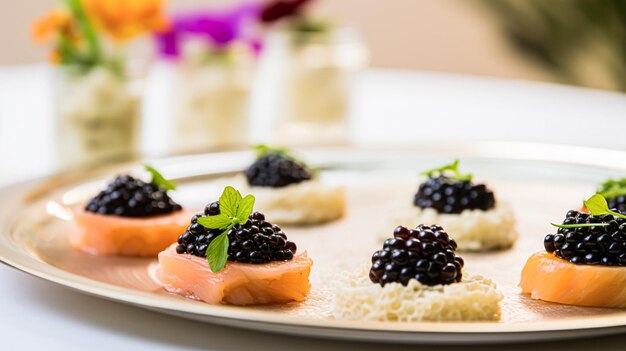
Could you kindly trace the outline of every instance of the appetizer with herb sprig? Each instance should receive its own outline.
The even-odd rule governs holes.
[[[161,175],[155,168],[146,165],[145,169],[151,176],[151,182],[146,182],[129,175],[120,175],[94,197],[90,199],[84,209],[75,212],[74,219],[77,228],[70,234],[70,242],[73,247],[95,254],[106,255],[145,256],[155,256],[172,242],[184,230],[188,216],[187,212],[169,196],[168,192],[175,189],[175,184]]]
[[[396,210],[389,222],[393,225],[397,223],[405,223],[413,226],[437,223],[446,228],[457,242],[459,251],[478,251],[510,248],[518,237],[515,228],[515,216],[510,205],[501,201],[497,201],[493,191],[484,184],[473,182],[473,175],[460,172],[458,159],[452,163],[426,171],[421,174],[427,178],[419,185],[417,193],[413,196],[413,204]]]
[[[497,292],[495,285],[491,280],[478,276],[469,276],[463,273],[464,260],[456,253],[457,244],[440,225],[420,225],[413,229],[402,226],[395,227],[393,237],[386,240],[381,250],[375,251],[371,259],[371,265],[355,272],[348,272],[338,278],[334,310],[335,317],[356,320],[397,321],[403,322],[457,320],[498,320],[500,316],[500,302],[502,295]]]
[[[287,149],[269,147],[262,144],[253,148],[256,152],[256,160],[244,171],[244,178],[241,182],[243,189],[255,194],[258,208],[262,210],[277,223],[302,225],[323,223],[337,219],[343,216],[345,209],[345,193],[343,188],[326,184],[321,181],[318,173],[301,160],[292,155]]]
[[[240,192],[229,186],[224,189],[218,201],[208,204],[203,213],[193,216],[187,230],[179,236],[177,242],[158,255],[159,265],[157,276],[166,290],[194,299],[198,299],[211,304],[224,303],[238,305],[281,303],[305,300],[311,286],[308,279],[312,263],[306,252],[298,253],[296,244],[288,240],[286,235],[279,226],[270,222],[263,213],[253,211],[255,204],[255,197],[251,195],[242,196]]]
[[[561,224],[551,224],[558,228],[555,233],[547,234],[544,239],[544,251],[533,254],[528,260],[522,272],[520,285],[524,294],[528,294],[531,298],[558,303],[583,306],[626,307],[626,215],[612,210],[602,194],[595,194],[583,203],[589,213],[575,210],[570,210]]]

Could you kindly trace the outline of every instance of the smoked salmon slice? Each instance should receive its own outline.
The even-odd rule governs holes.
[[[103,255],[142,256],[157,256],[159,252],[167,248],[171,243],[176,241],[179,235],[184,232],[189,223],[190,213],[184,210],[177,211],[169,214],[140,218],[98,214],[81,210],[74,213],[74,220],[77,228],[69,235],[69,240],[72,247],[94,254]]]
[[[188,254],[177,254],[176,249],[177,244],[173,244],[169,248],[158,255],[159,265],[157,277],[167,291],[212,304],[226,303],[236,305],[244,305],[278,303],[285,303],[295,301],[304,301],[311,288],[308,278],[313,261],[307,257],[306,252],[296,255],[289,261],[275,261],[263,264],[228,262],[220,272],[216,273],[212,272],[206,259]]]
[[[610,307],[626,307],[626,267],[576,264],[571,263],[557,257],[553,254],[545,252],[539,252],[532,255],[527,261],[522,272],[520,285],[523,294],[527,294],[534,299],[564,304],[583,306]]]

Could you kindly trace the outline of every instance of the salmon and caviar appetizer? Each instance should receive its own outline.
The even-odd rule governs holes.
[[[298,253],[296,244],[290,241],[280,227],[268,221],[261,212],[253,212],[254,198],[251,194],[243,198],[240,193],[232,187],[227,187],[219,200],[207,205],[203,214],[198,214],[192,217],[191,222],[185,233],[178,237],[178,241],[158,255],[159,265],[157,276],[163,286],[167,291],[211,304],[253,305],[260,304],[299,302],[305,300],[311,288],[309,278],[312,262],[306,252]]]
[[[337,278],[333,314],[336,318],[354,320],[391,321],[403,322],[465,320],[498,320],[500,316],[500,301],[502,297],[491,280],[480,276],[471,276],[463,273],[464,260],[456,253],[457,244],[440,225],[419,225],[414,230],[400,225],[394,231],[394,237],[386,240],[381,250],[376,251],[371,258],[371,266],[364,265],[362,269],[355,272],[348,272]]]
[[[152,174],[152,181],[148,183],[128,175],[121,175],[117,177],[103,190],[96,196],[89,201],[85,208],[74,212],[74,221],[77,227],[69,236],[70,243],[74,248],[99,255],[142,256],[155,256],[170,245],[187,226],[189,215],[185,210],[168,195],[168,190],[175,190],[174,184],[166,179],[152,167],[146,166],[147,170]]]
[[[523,293],[535,299],[564,304],[583,306],[612,307],[626,307],[626,214],[610,208],[606,200],[601,194],[596,194],[584,203],[589,213],[574,210],[570,210],[561,224],[554,224],[558,229],[555,234],[548,234],[544,239],[545,251],[533,254],[528,260],[522,272],[520,285]]]

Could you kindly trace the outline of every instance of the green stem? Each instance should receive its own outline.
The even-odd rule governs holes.
[[[98,36],[85,13],[80,0],[64,0],[69,9],[72,11],[77,21],[79,26],[87,41],[89,50],[89,55],[91,58],[91,63],[94,65],[101,63],[102,57],[100,42]]]
[[[587,227],[604,226],[608,226],[608,224],[606,223],[589,223],[575,224],[567,225],[551,223],[551,225],[559,228],[568,229],[580,228]]]
[[[621,214],[621,213],[610,211],[612,210],[608,210],[608,213],[616,217],[617,217],[621,218],[626,219],[626,215]]]
[[[61,64],[66,64],[71,63],[77,61],[79,56],[74,47],[63,35],[62,35],[57,38],[56,45],[60,55],[61,59]]]
[[[462,174],[459,169],[459,162],[460,162],[457,158],[453,163],[437,168],[422,172],[421,174],[430,177],[436,174],[449,176],[450,178],[455,179],[461,181],[471,181],[472,177],[472,174]],[[448,175],[445,173],[448,172]]]

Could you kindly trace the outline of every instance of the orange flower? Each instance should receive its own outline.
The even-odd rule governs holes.
[[[162,11],[162,0],[83,0],[82,2],[87,15],[95,25],[116,40],[121,41],[127,40],[142,33],[150,31],[158,32],[166,30],[169,25],[167,20]]]
[[[67,10],[56,9],[34,22],[32,27],[31,34],[33,40],[40,42],[49,41],[55,34],[64,35],[70,37],[74,35],[73,20],[71,15]]]

